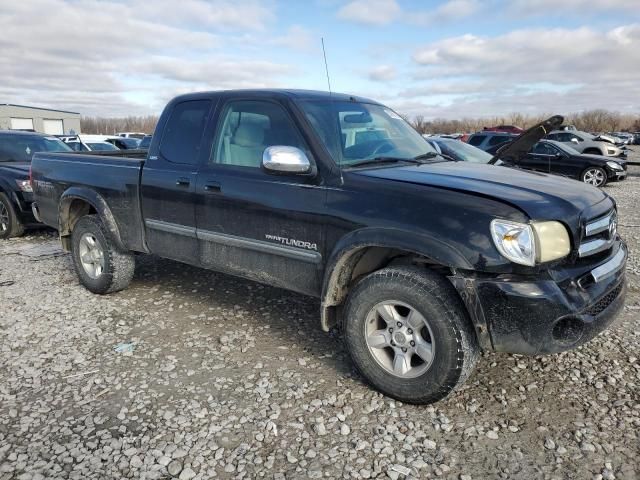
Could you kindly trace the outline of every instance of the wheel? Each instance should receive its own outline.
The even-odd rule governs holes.
[[[17,215],[13,203],[6,194],[0,192],[0,239],[8,239],[8,238],[21,236],[25,231],[24,226],[20,221]]]
[[[607,174],[602,168],[598,167],[589,167],[583,172],[581,176],[581,180],[585,183],[598,187],[604,186],[607,182]]]
[[[348,297],[343,318],[343,326],[346,345],[356,367],[371,384],[386,395],[407,403],[426,404],[441,400],[464,382],[473,369],[479,355],[479,348],[464,307],[454,288],[443,278],[433,272],[413,267],[389,267],[370,274],[358,283]]]
[[[126,288],[133,277],[135,266],[135,259],[132,253],[119,251],[111,240],[109,234],[97,215],[88,215],[81,218],[74,227],[72,234],[72,253],[75,269],[82,285],[93,293],[102,294],[115,292]]]

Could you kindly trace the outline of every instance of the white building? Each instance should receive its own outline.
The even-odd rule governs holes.
[[[39,132],[54,135],[72,135],[81,133],[80,120],[80,113],[26,106],[0,103],[0,129],[10,130],[23,130]]]

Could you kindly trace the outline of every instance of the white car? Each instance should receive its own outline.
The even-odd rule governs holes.
[[[618,147],[608,139],[597,137],[589,133],[581,131],[565,131],[557,130],[547,134],[546,139],[555,141],[566,144],[572,147],[580,153],[616,157],[625,156],[626,154],[622,149]]]
[[[144,138],[147,134],[139,132],[120,132],[115,135],[117,136],[127,138],[133,138],[140,139]]]
[[[68,137],[62,140],[75,151],[83,152],[90,151],[118,151],[119,149],[111,143],[106,140],[113,137],[101,135],[76,135],[78,136]]]

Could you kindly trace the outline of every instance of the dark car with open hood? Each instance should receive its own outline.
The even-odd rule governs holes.
[[[247,90],[188,94],[172,100],[161,115],[146,159],[43,153],[34,157],[32,182],[38,217],[59,230],[63,247],[71,252],[79,280],[90,292],[105,294],[126,288],[133,276],[136,253],[148,253],[238,276],[320,298],[320,328],[340,331],[355,366],[376,389],[405,402],[432,403],[445,397],[470,376],[481,350],[534,355],[555,353],[578,347],[608,327],[624,305],[627,249],[617,230],[616,202],[600,189],[561,177],[488,164],[454,161],[433,149],[399,114],[375,101],[349,95],[290,90]],[[562,123],[562,117],[552,117],[505,148],[507,154],[533,146],[543,133]]]

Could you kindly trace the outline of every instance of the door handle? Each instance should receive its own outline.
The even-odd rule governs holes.
[[[190,179],[185,177],[180,177],[182,178],[178,178],[176,182],[176,185],[182,187],[188,187],[190,184]]]
[[[220,193],[221,191],[221,185],[217,182],[209,182],[204,185],[204,189],[206,192],[213,193]]]

